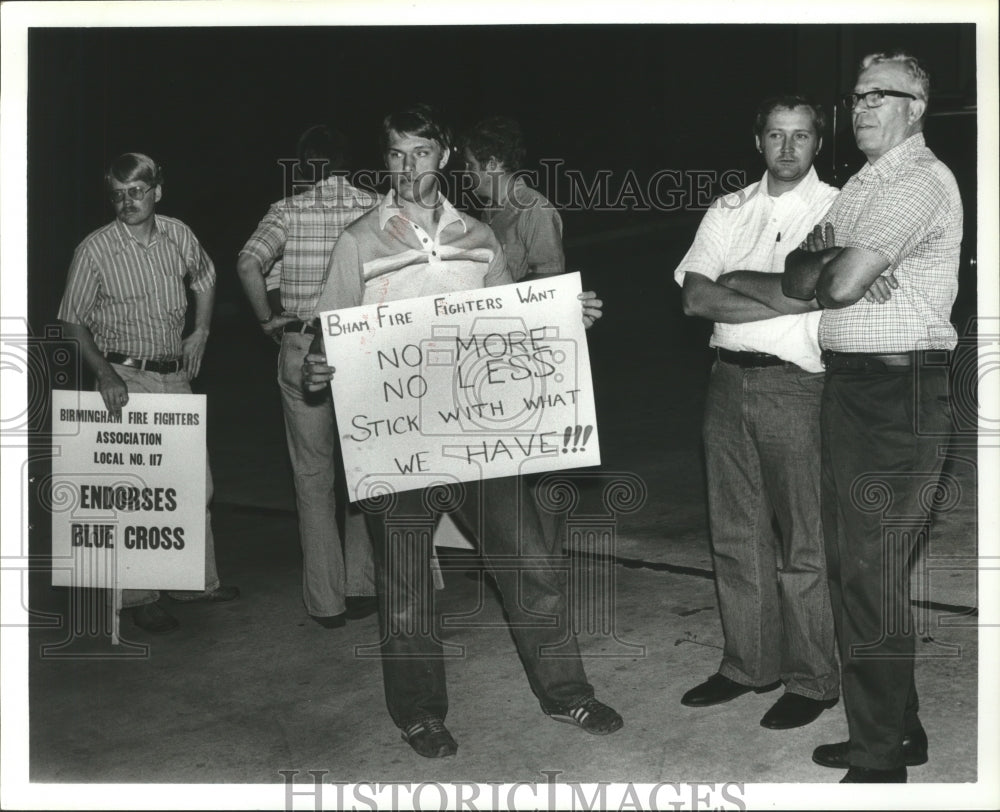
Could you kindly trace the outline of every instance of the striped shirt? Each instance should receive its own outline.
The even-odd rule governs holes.
[[[339,176],[334,175],[317,183],[308,191],[282,199],[272,205],[240,252],[251,255],[259,261],[265,272],[271,271],[274,264],[279,263],[282,309],[305,321],[314,317],[320,292],[323,287],[331,254],[345,228],[378,203],[378,196],[371,192],[358,189]],[[274,288],[273,280],[269,280],[268,288]]]
[[[503,251],[491,229],[476,219],[457,211],[443,196],[439,198],[442,208],[435,234],[431,235],[403,216],[395,201],[394,191],[390,191],[376,208],[359,219],[344,231],[331,257],[325,286],[316,307],[317,312],[428,295],[512,283]]]
[[[116,352],[144,360],[170,360],[180,357],[182,333],[188,304],[184,281],[186,276],[193,291],[206,291],[214,287],[216,275],[213,263],[189,227],[177,219],[155,214],[150,245],[143,246],[120,221],[116,220],[87,236],[76,249],[69,271],[67,286],[57,315],[62,321],[87,326],[101,352]]]
[[[516,283],[532,272],[543,275],[564,273],[565,262],[562,240],[563,229],[561,217],[550,201],[519,179],[514,182],[504,206],[499,208],[486,208],[483,213],[483,219],[493,230],[503,247],[511,277]]]
[[[804,239],[812,227],[827,211],[838,194],[837,189],[821,181],[811,167],[806,176],[792,189],[778,196],[771,196],[767,191],[767,172],[758,183],[719,199],[705,213],[692,246],[674,273],[675,280],[682,286],[687,272],[699,273],[714,281],[727,272],[741,270],[782,273],[786,255]],[[782,315],[759,321],[735,324],[715,323],[709,345],[729,350],[765,352],[794,363],[808,372],[822,372],[818,339],[819,311],[809,313]]]
[[[890,264],[885,272],[894,274],[898,285],[887,302],[879,304],[862,299],[847,308],[823,310],[819,339],[824,349],[845,352],[897,353],[918,349],[952,349],[957,342],[957,334],[950,321],[950,312],[957,294],[963,211],[957,184],[950,170],[926,146],[922,133],[917,133],[864,167],[848,181],[827,218],[833,225],[837,245],[860,248],[879,254]]]

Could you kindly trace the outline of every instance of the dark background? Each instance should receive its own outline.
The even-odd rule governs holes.
[[[924,59],[932,72],[933,115],[925,129],[929,144],[958,176],[966,208],[966,239],[958,319],[975,312],[975,275],[968,262],[975,246],[975,26],[970,24],[832,25],[655,25],[253,28],[121,28],[31,29],[29,37],[28,225],[29,322],[36,336],[54,320],[73,249],[86,234],[112,219],[102,185],[103,170],[113,157],[125,151],[148,152],[165,167],[164,197],[158,209],[189,223],[215,261],[218,275],[215,333],[252,319],[235,275],[235,257],[270,202],[288,192],[279,158],[292,158],[299,133],[313,123],[336,123],[354,143],[353,169],[382,167],[376,139],[382,115],[415,99],[437,104],[459,128],[485,115],[504,112],[521,120],[529,147],[528,168],[544,158],[561,159],[590,179],[597,170],[610,170],[619,183],[629,169],[642,180],[659,169],[743,172],[749,184],[763,173],[750,128],[758,100],[777,92],[804,91],[832,110],[836,96],[852,88],[857,59],[871,51],[903,46]],[[668,340],[701,340],[709,325],[683,317],[670,273],[696,229],[702,203],[692,201],[677,211],[564,211],[568,262],[617,309],[629,308],[632,291],[618,287],[623,273],[648,277],[647,293],[664,305],[649,328],[666,329]],[[674,225],[659,267],[632,268],[627,250],[612,253],[617,268],[595,267],[588,246],[603,231]],[[840,115],[816,166],[824,180],[841,184],[862,162]],[[214,340],[205,363],[223,348]]]

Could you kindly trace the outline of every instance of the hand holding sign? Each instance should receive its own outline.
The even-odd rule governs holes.
[[[464,481],[598,464],[600,456],[581,300],[592,321],[600,315],[600,303],[593,294],[581,295],[579,273],[507,286],[472,290],[327,312],[320,319],[328,358],[337,357],[339,374],[312,356],[304,368],[304,382],[311,388],[331,379],[344,453],[349,495],[359,499],[359,482],[384,475],[392,490],[409,490],[406,477],[413,474],[413,488],[424,487],[427,473]],[[574,454],[560,454],[567,426],[594,427]]]

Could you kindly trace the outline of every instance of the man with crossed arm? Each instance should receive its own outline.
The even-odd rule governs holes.
[[[953,174],[926,146],[922,132],[929,98],[930,77],[916,58],[904,53],[868,55],[862,60],[854,89],[844,97],[858,146],[868,161],[847,183],[827,217],[787,259],[782,288],[789,296],[818,302],[824,308],[819,333],[827,373],[822,408],[822,473],[823,521],[832,601],[840,652],[849,741],[817,746],[812,759],[823,766],[847,770],[843,783],[906,782],[908,767],[926,763],[928,741],[919,719],[914,670],[915,644],[909,594],[909,564],[922,532],[886,532],[883,512],[861,502],[856,495],[866,482],[888,489],[891,502],[885,511],[925,533],[929,508],[926,493],[936,484],[943,464],[942,446],[951,430],[948,357],[958,338],[949,318],[956,294],[964,211]],[[881,303],[871,295],[872,286],[892,297]]]
[[[696,708],[723,703],[749,692],[765,693],[784,684],[785,692],[759,722],[769,729],[788,729],[808,724],[838,701],[839,681],[821,530],[819,488],[819,409],[823,380],[817,336],[819,314],[811,304],[783,297],[779,289],[784,257],[831,204],[838,191],[819,180],[812,163],[822,144],[824,112],[798,95],[766,99],[758,109],[754,127],[757,147],[768,167],[761,181],[716,202],[706,213],[692,246],[675,273],[686,313],[715,321],[711,344],[716,350],[706,401],[704,436],[712,556],[724,638],[723,658],[717,673],[682,696],[682,704]],[[772,294],[767,304],[733,287],[749,278]]]

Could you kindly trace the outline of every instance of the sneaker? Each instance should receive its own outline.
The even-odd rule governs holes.
[[[591,697],[560,713],[545,711],[548,716],[555,720],[575,725],[594,735],[605,735],[615,732],[623,727],[624,722],[621,716],[613,709],[592,697]]]
[[[133,623],[138,627],[150,633],[158,634],[170,632],[179,626],[179,621],[157,603],[150,603],[126,609],[131,615]]]
[[[207,602],[226,602],[231,601],[239,597],[240,591],[238,587],[234,586],[220,586],[211,591],[170,591],[167,593],[171,600],[178,602],[185,603],[204,601]]]
[[[402,730],[402,739],[408,743],[419,755],[429,758],[436,758],[452,756],[457,752],[457,744],[441,720],[437,718],[428,718],[411,724]]]

